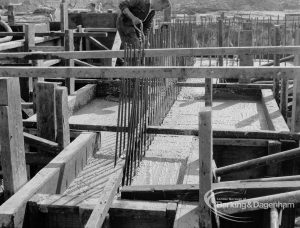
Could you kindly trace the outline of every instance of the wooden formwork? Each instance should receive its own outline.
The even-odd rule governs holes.
[[[298,140],[298,86],[297,82],[300,71],[298,64],[299,46],[292,47],[262,47],[258,48],[246,47],[233,48],[167,49],[145,50],[146,57],[172,56],[235,55],[246,55],[264,52],[279,54],[294,54],[296,58],[294,67],[167,67],[73,67],[71,59],[108,58],[122,57],[123,52],[111,50],[95,52],[77,52],[70,49],[66,52],[61,51],[38,53],[0,53],[0,58],[37,60],[44,59],[64,59],[66,67],[0,67],[0,75],[7,77],[4,84],[11,80],[17,85],[17,78],[58,78],[68,79],[70,97],[65,88],[49,82],[37,82],[34,104],[38,114],[23,122],[26,130],[38,135],[24,134],[25,143],[38,148],[36,156],[43,156],[43,150],[55,153],[45,156],[44,167],[28,182],[22,187],[0,207],[0,224],[4,227],[37,227],[41,226],[52,227],[100,227],[104,224],[113,227],[195,227],[210,227],[220,225],[217,217],[212,220],[210,209],[204,202],[204,195],[211,190],[234,190],[247,191],[247,198],[244,202],[272,202],[272,200],[286,200],[292,203],[298,203],[299,185],[297,176],[247,180],[239,180],[239,175],[232,177],[232,181],[219,181],[219,176],[259,166],[268,165],[267,176],[283,175],[273,171],[279,169],[278,163],[299,156]],[[199,125],[193,129],[182,129],[160,126],[147,126],[147,134],[188,135],[199,137],[198,164],[198,185],[131,186],[122,188],[120,200],[116,200],[115,196],[120,186],[123,173],[124,160],[119,159],[117,165],[113,167],[113,160],[109,154],[97,154],[102,148],[106,133],[113,133],[117,131],[116,124],[92,123],[70,123],[72,116],[85,105],[92,102],[96,97],[97,85],[88,85],[77,91],[70,90],[70,83],[75,83],[75,78],[87,79],[120,78],[225,78],[248,79],[254,78],[273,79],[294,79],[292,130],[290,132],[269,89],[259,89],[265,85],[234,85],[235,89],[226,84],[223,89],[213,89],[212,81],[206,81],[204,98],[207,109],[200,110]],[[269,129],[243,131],[220,129],[213,129],[211,117],[213,97],[230,95],[246,100],[253,91],[249,87],[256,88],[255,99],[260,99]],[[268,153],[263,155],[234,161],[238,163],[225,166],[223,161],[217,161],[217,146],[248,146],[263,147]],[[104,180],[100,193],[95,197],[82,195],[72,195],[73,183],[85,181],[86,173],[93,175],[92,181]],[[20,126],[16,132],[11,133],[10,129],[17,124],[10,121],[7,114],[2,119],[8,127],[2,135],[12,134],[22,138],[21,118],[13,118]],[[217,206],[219,211],[230,214],[240,213],[228,202]],[[8,110],[21,105],[17,97],[13,104],[7,102],[2,104]],[[272,210],[272,224],[277,222],[277,211]],[[4,177],[12,176],[13,181],[18,180],[10,174],[14,173],[8,168]],[[284,209],[291,215],[282,217],[287,220],[293,219],[292,212]],[[15,153],[13,148],[6,151],[9,158]],[[293,222],[287,221],[284,226],[291,227]],[[10,164],[16,164],[17,160],[10,158]],[[189,83],[181,86],[200,86]],[[257,174],[257,178],[266,173],[263,171]],[[69,31],[65,34],[68,38],[73,33]],[[70,144],[68,133],[74,139]],[[23,157],[28,157],[24,148]],[[22,161],[25,168],[24,158],[18,157]],[[103,173],[99,176],[95,170]],[[81,134],[77,131],[88,131]],[[289,151],[290,147],[298,147]],[[12,92],[6,92],[8,97]],[[24,108],[30,104],[23,104]],[[7,140],[2,139],[1,144]]]

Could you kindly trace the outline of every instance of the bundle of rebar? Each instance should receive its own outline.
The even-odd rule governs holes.
[[[125,159],[125,164],[122,185],[130,185],[133,177],[135,175],[140,163],[154,136],[146,134],[146,129],[148,125],[160,125],[176,99],[179,92],[177,85],[176,87],[177,80],[174,79],[170,80],[156,78],[154,79],[121,79],[118,114],[116,139],[115,162],[121,157]],[[142,46],[138,48],[138,49],[131,45],[125,45],[124,50],[124,56],[125,66],[140,66],[145,65],[144,56],[144,50]]]

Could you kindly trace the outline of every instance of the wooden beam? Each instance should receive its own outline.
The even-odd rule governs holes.
[[[272,85],[268,84],[246,84],[228,83],[219,83],[217,84],[212,84],[213,88],[232,88],[249,89],[272,89],[273,87]],[[176,85],[180,87],[204,87],[205,85],[205,83],[192,83],[182,82],[178,82]]]
[[[252,35],[252,23],[250,22],[245,22],[243,23],[242,24],[242,29],[243,30],[239,31],[239,46],[245,47],[247,46],[251,47],[253,38]],[[243,54],[239,55],[240,62],[240,66],[253,66],[253,56],[251,55],[246,54]],[[250,83],[250,78],[241,78],[240,80],[239,78],[239,83]]]
[[[23,134],[25,143],[29,145],[37,148],[49,153],[56,154],[61,151],[61,148],[58,143],[42,138],[25,132]]]
[[[41,170],[28,182],[16,193],[3,204],[0,207],[0,223],[1,227],[22,227],[23,223],[26,205],[28,200],[34,195],[42,192],[48,194],[59,194],[63,192],[75,177],[75,171],[80,172],[86,164],[88,159],[98,148],[98,136],[94,133],[84,133],[79,136],[67,147],[58,155],[45,167]]]
[[[216,138],[226,138],[253,139],[265,139],[280,140],[278,139],[287,140],[299,140],[300,138],[300,134],[287,132],[271,131],[266,130],[250,131],[225,130],[214,130],[213,133],[213,137]],[[198,130],[194,129],[181,129],[169,128],[157,126],[148,126],[146,130],[148,134],[156,134],[179,135],[183,135],[198,136]],[[96,129],[96,126],[94,126],[94,129]]]
[[[206,108],[201,110],[199,114],[199,184],[200,188],[199,189],[199,228],[212,228],[211,214],[211,210],[205,202],[205,196],[207,192],[211,191],[211,187],[213,179],[212,170],[213,149],[212,146],[212,115],[211,108]]]
[[[74,46],[74,38],[73,31],[68,29],[68,30],[65,31],[65,37],[64,41],[65,51],[74,51],[75,47]],[[65,84],[66,82],[66,86],[68,89],[68,94],[73,94],[75,91],[75,79],[73,78],[67,78]],[[74,67],[74,60],[70,59],[68,60],[66,60],[65,63],[66,66]]]
[[[52,141],[56,141],[57,131],[56,108],[56,84],[54,83],[44,82],[40,82],[38,83],[37,84],[37,93],[36,91],[37,96],[36,100],[37,122],[38,136]]]
[[[90,36],[97,37],[106,37],[108,36],[107,32],[74,32],[74,37],[86,37]],[[63,32],[54,31],[50,31],[48,32],[37,32],[36,31],[35,36],[39,37],[43,36],[58,37],[56,36],[62,37],[66,34]],[[5,36],[23,37],[25,36],[25,33],[23,32],[0,32],[0,37]]]
[[[64,0],[62,0],[62,3],[60,5],[60,28],[63,33],[64,31],[69,29],[68,16],[68,3]]]
[[[174,220],[177,207],[176,203],[157,202],[145,201],[117,200],[115,198],[109,210],[110,223],[113,227],[117,227],[121,228],[126,227],[143,227],[147,228],[154,227],[171,227]],[[31,228],[32,225],[41,226],[44,220],[38,218],[43,218],[43,215],[48,215],[48,217],[63,214],[69,218],[72,217],[72,219],[68,219],[57,221],[58,223],[54,227],[67,227],[76,225],[83,227],[87,222],[86,218],[90,217],[93,210],[97,204],[97,198],[89,198],[81,201],[79,196],[63,195],[37,194],[32,197],[28,203],[28,217],[33,217],[33,220],[38,220],[38,222],[34,221],[34,224],[30,224]]]
[[[296,78],[294,79],[293,88],[293,101],[292,112],[291,127],[291,131],[294,132],[300,132],[300,80],[299,75],[300,77],[300,72],[297,72],[296,74]],[[296,31],[295,44],[300,45],[300,29],[297,29]],[[294,64],[296,66],[300,66],[300,54],[296,54],[298,55],[295,55]]]
[[[86,62],[76,59],[74,59],[74,64],[80,66],[95,67],[95,65],[90,64]]]
[[[30,47],[29,50],[34,51],[49,52],[55,52],[64,51],[65,49],[64,47],[60,46],[33,46],[35,47]]]
[[[19,80],[10,78],[0,78],[0,141],[1,161],[1,165],[3,173],[3,178],[4,190],[5,198],[8,198],[20,189],[27,181],[27,176],[25,158],[25,153],[23,131],[22,121],[21,106],[21,101]]]
[[[114,41],[112,48],[112,51],[115,51],[120,50],[121,46],[121,39],[118,31],[117,30]],[[116,65],[117,58],[112,58],[112,66],[115,67]]]
[[[55,90],[56,117],[57,129],[57,136],[56,140],[61,148],[65,148],[66,146],[70,144],[70,135],[69,120],[70,114],[69,116],[68,101],[68,92],[66,87],[57,87]]]
[[[22,109],[33,109],[33,102],[21,102],[21,105]]]
[[[93,45],[94,45],[101,50],[103,49],[106,50],[111,50],[99,41],[92,37],[88,37],[88,41],[89,39]]]
[[[280,79],[274,79],[273,82],[273,90],[274,96],[275,98],[277,103],[279,103],[280,96],[279,92],[280,88],[279,81],[280,83]],[[281,35],[280,32],[280,27],[276,26],[278,27],[274,27],[274,46],[280,46]],[[275,54],[274,57],[274,61],[273,65],[276,66],[280,66],[280,56],[277,54]]]
[[[46,78],[142,78],[216,78],[253,78],[257,77],[266,79],[279,78],[286,78],[290,79],[297,78],[300,73],[300,67],[221,67],[184,67],[177,66],[173,67],[117,67],[115,68],[109,67],[53,67],[49,68],[45,67],[0,67],[0,76],[13,77],[37,77],[42,75]]]
[[[145,57],[152,57],[175,56],[184,56],[188,57],[199,56],[215,56],[219,55],[223,56],[228,55],[238,55],[243,54],[254,55],[258,55],[262,53],[277,54],[298,54],[300,51],[300,46],[293,46],[273,47],[267,46],[265,47],[227,47],[221,48],[217,47],[199,48],[183,48],[149,49],[145,49]],[[74,59],[87,59],[110,58],[120,58],[124,57],[124,51],[100,50],[102,51],[86,51],[80,52],[76,51],[67,53],[63,52],[58,52],[54,53],[48,52],[37,54],[32,53],[28,52],[22,53],[0,53],[0,59],[21,59],[26,58],[30,59],[34,58],[47,59],[51,58]],[[36,43],[39,39],[41,44],[45,39],[51,39],[51,37],[36,37]],[[3,50],[1,46],[14,46],[13,40],[12,42],[7,42],[11,44],[9,45],[0,44],[0,52]],[[15,45],[20,45],[18,41]]]
[[[276,208],[271,208],[270,211],[270,228],[279,228],[279,214],[277,208],[275,207]]]
[[[97,87],[97,85],[85,85],[85,86],[81,88],[69,96],[68,97],[68,105],[70,113],[69,112],[70,117],[74,112],[78,110],[91,101],[96,97]]]
[[[266,117],[268,126],[268,129],[276,131],[287,132],[291,131],[290,130],[280,111],[275,99],[274,98],[272,90],[264,89],[262,90],[261,91],[261,98],[262,104],[264,108],[264,113]]]
[[[266,164],[269,166],[267,168],[267,175],[271,177],[274,176],[280,176],[282,173],[282,168],[281,164],[272,164],[272,162]],[[270,140],[268,144],[268,155],[275,154],[281,152],[282,144],[280,141],[276,141]]]
[[[123,170],[125,162],[125,160],[120,160],[122,161],[119,161],[114,169],[114,173],[110,178],[109,176],[109,180],[105,186],[103,192],[98,200],[96,205],[90,217],[85,226],[85,228],[101,228],[103,224],[110,207],[111,207],[114,198],[116,194],[119,187],[120,187],[123,175]]]
[[[206,107],[209,106],[211,107],[213,104],[213,92],[212,79],[210,78],[206,78],[205,81],[205,105]]]
[[[216,175],[218,176],[225,175],[230,173],[244,170],[248,169],[255,168],[269,164],[275,164],[284,161],[292,159],[300,156],[300,148],[296,148],[294,149],[293,149],[274,154],[269,155],[245,161],[230,165],[222,167],[216,169]]]
[[[170,201],[174,200],[193,201],[199,201],[199,185],[195,184],[184,184],[182,185],[155,185],[133,186],[124,186],[121,190],[121,199],[136,200],[146,200],[153,201],[166,200]],[[256,197],[292,191],[299,190],[300,186],[299,176],[297,176],[297,179],[284,180],[280,179],[268,178],[251,180],[243,180],[214,183],[212,183],[212,190],[215,192],[220,192],[228,190],[233,190],[240,193],[243,197]],[[272,179],[269,181],[266,179]]]

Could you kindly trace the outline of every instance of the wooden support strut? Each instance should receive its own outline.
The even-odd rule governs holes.
[[[211,108],[206,108],[200,111],[199,118],[199,187],[199,211],[200,209],[199,218],[199,228],[212,228],[211,214],[211,210],[205,201],[205,196],[212,188],[212,182],[213,178],[212,173],[212,149],[212,117]]]
[[[300,132],[300,72],[298,72],[294,80],[293,87],[293,101],[292,112],[291,127],[291,131],[294,132]],[[297,29],[296,32],[295,44],[300,45],[300,29]],[[294,65],[296,66],[300,66],[300,56],[298,53],[296,56],[295,54]]]
[[[0,78],[0,140],[1,162],[2,169],[3,173],[4,191],[6,198],[8,198],[20,189],[27,181],[25,154],[23,131],[21,109],[21,101],[19,80],[16,77],[15,79],[9,78]]]
[[[65,47],[65,51],[74,51],[74,41],[73,30],[66,30],[65,33],[65,38],[64,43]],[[75,91],[75,78],[67,78],[66,81],[66,85],[68,89],[68,94],[73,94]],[[74,65],[74,60],[70,59],[71,60],[66,60],[65,65],[68,66],[73,67]]]

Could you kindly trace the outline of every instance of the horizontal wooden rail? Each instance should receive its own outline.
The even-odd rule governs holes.
[[[288,54],[288,55],[300,53],[300,46],[295,46],[273,47],[266,46],[262,47],[230,47],[222,48],[218,47],[202,48],[187,48],[147,49],[145,51],[145,56],[148,57],[178,56],[194,57],[201,56],[215,56],[238,55],[244,54],[255,55],[259,55],[264,53],[273,54]],[[7,58],[13,58],[20,59],[24,58],[33,59],[47,59],[51,58],[74,59],[87,59],[110,58],[120,58],[124,57],[124,51],[120,50],[106,50],[102,51],[86,51],[58,52],[56,53],[46,52],[39,55],[34,55],[36,54],[28,52],[20,53],[0,53],[0,59]]]
[[[87,37],[91,36],[96,37],[106,37],[108,36],[107,32],[74,32],[74,37]],[[66,35],[65,34],[64,32],[45,32],[43,33],[35,33],[35,36],[54,36],[58,36],[62,37]],[[25,33],[23,32],[0,32],[0,37],[5,36],[25,37]]]
[[[124,186],[121,190],[121,199],[140,200],[147,200],[151,201],[158,200],[175,200],[194,201],[198,201],[199,195],[199,184],[181,184],[179,185],[152,185],[130,186]],[[235,181],[223,182],[216,183],[212,183],[212,188],[213,192],[227,190],[233,190],[236,192],[245,192],[241,194],[247,195],[247,197],[255,197],[267,194],[274,194],[298,190],[300,189],[300,185],[299,181],[276,181],[264,182],[257,181],[247,182],[243,182],[243,180],[239,180]],[[221,198],[224,195],[220,195]],[[226,192],[223,194],[226,195]]]
[[[300,134],[294,133],[285,132],[267,131],[268,130],[262,131],[248,131],[226,130],[213,130],[213,137],[216,138],[238,138],[257,139],[261,139],[280,140],[278,139],[285,140],[300,140]],[[198,136],[198,129],[181,129],[167,128],[155,126],[151,126],[147,127],[147,133],[150,134],[157,134],[178,135],[187,135]]]
[[[42,150],[42,151],[51,153],[56,154],[62,150],[58,144],[58,143],[50,141],[46,139],[24,132],[23,134],[24,136],[24,142],[29,145],[34,146]]]
[[[246,84],[228,83],[220,83],[216,84],[213,84],[213,88],[231,88],[248,89],[273,89],[273,85],[271,84]],[[177,86],[182,87],[205,87],[205,83],[195,83],[183,82],[179,82],[178,81]]]
[[[263,130],[257,131],[248,131],[226,130],[213,130],[213,137],[216,138],[244,139],[259,139],[280,140],[278,139],[285,140],[300,140],[300,134],[287,132],[267,131],[268,130],[262,131]],[[184,129],[168,128],[156,126],[147,126],[147,134],[155,134],[178,135],[183,135],[198,136],[198,129]],[[127,131],[127,128],[119,128],[116,126],[92,125],[82,124],[70,124],[70,129],[78,131],[95,131],[93,132],[108,131],[112,132],[121,131]],[[24,127],[29,128],[36,128],[36,121],[30,121],[24,120],[23,123]]]
[[[23,39],[19,40],[17,40],[4,43],[1,43],[0,46],[0,51],[4,51],[16,48],[22,47],[24,46],[25,40]],[[43,43],[49,41],[57,39],[59,37],[35,37],[35,44]],[[22,59],[21,57],[20,59]]]
[[[181,67],[177,66],[178,67],[100,67],[53,67],[49,68],[45,67],[0,67],[0,77],[40,77],[42,74],[44,78],[124,78],[236,78],[247,79],[252,78],[275,79],[283,79],[281,78],[293,79],[297,76],[300,76],[300,66],[290,67]]]
[[[292,159],[300,156],[300,148],[289,150],[278,153],[257,158],[245,161],[230,165],[218,168],[215,170],[217,176],[220,176],[235,172],[241,171],[262,166],[267,165],[271,163],[273,164]]]

